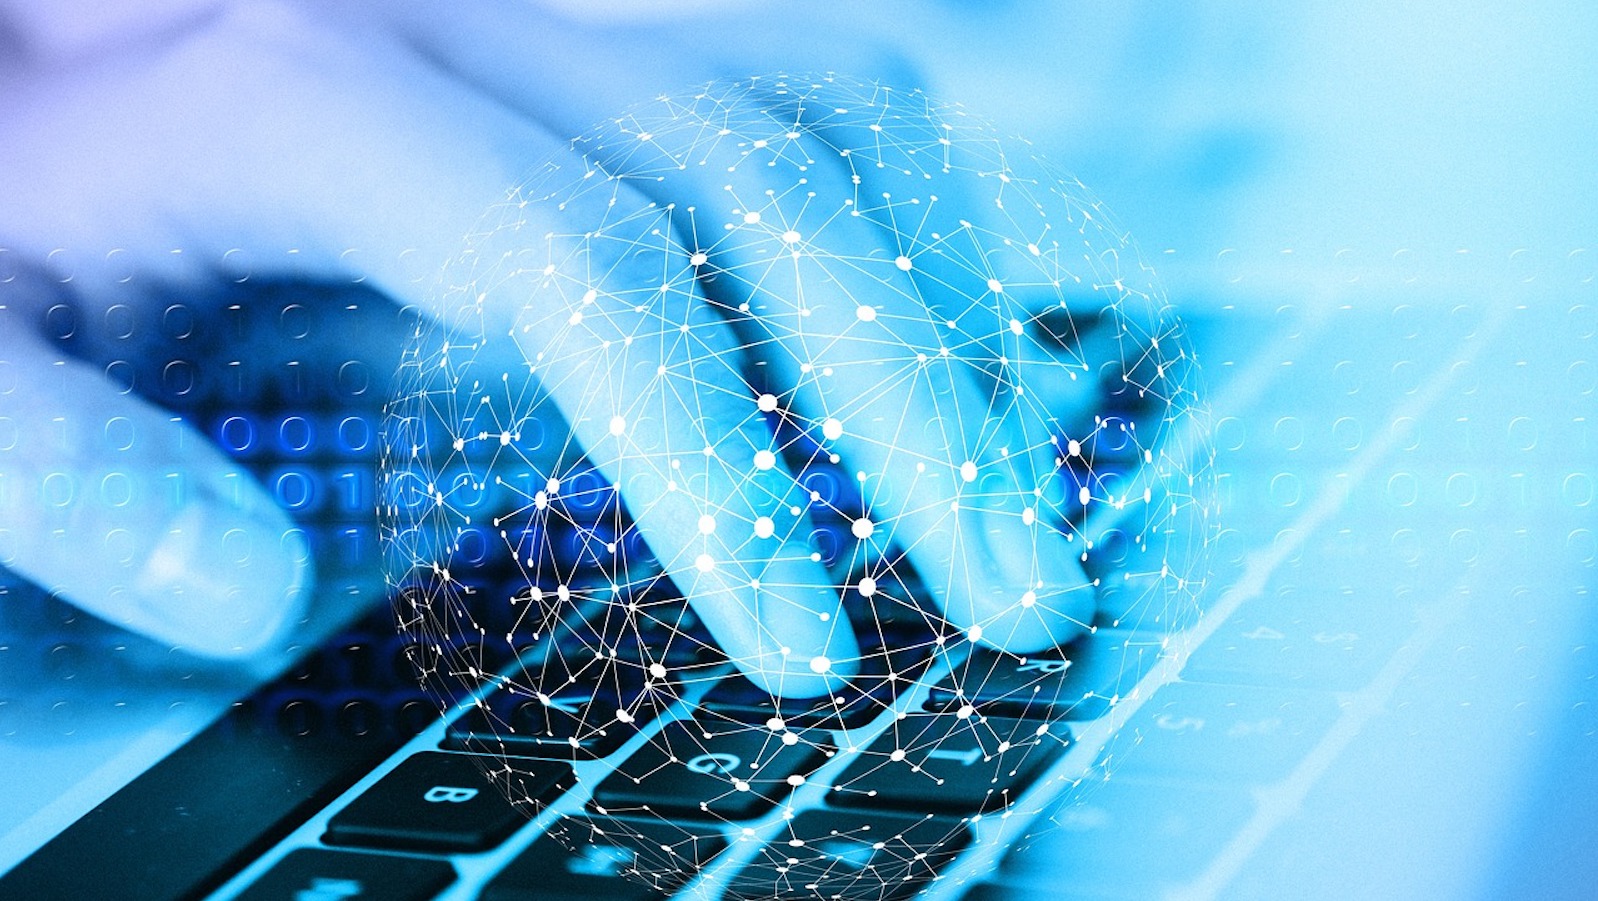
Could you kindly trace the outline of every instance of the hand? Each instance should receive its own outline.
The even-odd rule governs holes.
[[[582,104],[544,105],[502,90],[521,65],[452,47],[451,67],[432,63],[439,45],[375,28],[330,27],[279,7],[253,7],[179,23],[144,46],[86,65],[8,75],[0,117],[22,125],[0,143],[0,170],[29,174],[0,184],[0,234],[25,269],[7,335],[34,329],[49,301],[36,286],[62,276],[65,256],[114,262],[73,267],[70,289],[91,303],[114,295],[125,263],[168,290],[197,291],[230,273],[220,262],[237,248],[294,247],[301,277],[366,280],[397,300],[448,320],[456,299],[425,293],[405,261],[448,257],[486,209],[538,159],[562,157],[573,170],[584,164],[543,122],[568,123]],[[135,490],[121,507],[75,497],[60,506],[58,542],[16,539],[9,565],[104,617],[203,653],[234,656],[261,647],[303,596],[304,550],[278,542],[288,523],[253,487],[235,494],[211,488],[229,471],[225,458],[151,408],[32,340],[7,348],[18,388],[0,397],[0,415],[27,426],[2,463],[12,482],[43,487],[49,474],[123,473],[148,485],[180,451],[196,486],[176,509],[152,492]],[[1092,616],[1093,591],[1063,535],[996,518],[974,527],[969,516],[935,508],[945,495],[898,472],[897,464],[961,456],[950,478],[967,462],[1011,480],[1006,495],[1055,453],[1038,433],[1009,440],[1017,423],[991,413],[977,366],[945,366],[899,398],[872,391],[864,380],[835,387],[810,386],[791,369],[804,355],[779,341],[769,349],[785,406],[815,420],[832,408],[852,411],[835,447],[847,467],[878,472],[892,488],[872,510],[935,587],[946,616],[994,643],[1022,651],[1069,639]],[[856,647],[828,575],[796,547],[725,540],[707,552],[700,511],[658,490],[622,483],[622,495],[652,547],[730,655],[774,692],[810,696],[845,677]],[[843,335],[863,304],[910,330],[905,346],[936,346],[935,330],[917,303],[917,276],[813,272],[831,330]],[[746,455],[763,442],[746,397],[700,391],[692,418],[671,409],[654,421],[671,446],[723,446]],[[605,368],[582,387],[554,366],[542,376],[583,446],[605,467],[619,466],[609,416],[585,416],[594,402],[640,388],[629,373]],[[38,427],[58,417],[80,429],[126,419],[142,441],[124,450],[69,438],[76,459],[58,466]],[[824,239],[833,259],[898,257],[880,223],[842,224]],[[692,285],[679,299],[701,345],[736,351],[741,338]],[[737,522],[754,523],[759,500],[728,472],[712,474],[700,497]],[[906,399],[945,413],[947,449],[899,435]],[[123,533],[132,539],[108,564],[79,566],[72,549]],[[725,207],[724,184],[686,179],[669,188]],[[13,503],[0,522],[14,536],[33,531],[38,509]],[[255,537],[242,561],[211,553],[225,534]],[[837,166],[816,175],[833,203],[854,187]],[[1025,478],[992,454],[1010,445],[1028,450]],[[551,301],[513,311],[525,321],[570,314]],[[728,245],[711,266],[732,273],[752,263]],[[783,603],[757,603],[748,577],[760,578]],[[767,177],[756,174],[736,189],[758,198]],[[555,216],[537,228],[568,232],[571,222]],[[988,353],[978,341],[959,352],[962,361]],[[644,200],[624,184],[617,192],[629,205]]]

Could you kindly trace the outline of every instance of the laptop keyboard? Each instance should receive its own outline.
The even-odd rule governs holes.
[[[235,710],[221,728],[249,722],[292,741],[333,738],[364,749],[293,780],[298,796],[260,806],[264,838],[230,844],[215,873],[173,896],[319,899],[380,898],[792,898],[1010,897],[1017,889],[1063,897],[1146,897],[1212,870],[1260,810],[1260,787],[1289,782],[1411,637],[1420,597],[1368,598],[1349,585],[1326,585],[1324,598],[1251,590],[1188,658],[1180,623],[1108,615],[1094,634],[1060,651],[1022,659],[981,650],[929,654],[941,637],[923,617],[878,610],[879,631],[862,635],[871,668],[823,703],[775,700],[736,675],[684,609],[664,602],[654,613],[666,629],[635,619],[613,636],[575,630],[539,639],[562,650],[540,658],[538,641],[516,649],[517,659],[457,636],[439,647],[395,631],[386,611],[338,634]],[[328,591],[353,594],[376,560],[369,434],[380,417],[331,371],[317,376],[344,394],[308,404],[304,382],[278,378],[279,412],[245,415],[222,383],[200,398],[164,397],[214,434],[307,521]],[[486,679],[480,698],[440,720],[438,701],[417,686],[416,672],[448,659],[495,673],[561,665],[567,672],[536,670],[547,700]],[[1348,571],[1349,558],[1369,559],[1346,524],[1331,522],[1313,549],[1280,537],[1280,567]],[[1288,534],[1307,502],[1273,494],[1269,499],[1226,495],[1229,505],[1277,514],[1252,526],[1255,534]],[[603,665],[607,658],[641,659],[645,648],[669,675],[648,686],[635,669]],[[1246,560],[1221,535],[1221,582],[1237,576]],[[1222,490],[1290,492],[1273,479]],[[1325,372],[1331,364],[1301,357],[1299,370]],[[1005,813],[1046,806],[1043,820]],[[1126,856],[1133,838],[1152,853]],[[961,778],[978,761],[982,779]],[[779,730],[805,737],[784,745]],[[144,800],[176,791],[167,783]]]
[[[1035,661],[977,650],[956,671],[932,656],[930,636],[902,628],[895,641],[879,641],[879,662],[829,699],[779,702],[720,663],[717,676],[688,688],[667,680],[647,690],[634,668],[598,666],[575,635],[563,636],[573,652],[531,653],[531,667],[559,687],[538,698],[506,689],[488,690],[482,702],[428,727],[374,775],[300,829],[283,848],[309,841],[270,864],[257,864],[221,892],[247,898],[382,896],[386,898],[656,898],[687,887],[730,898],[902,898],[923,890],[973,839],[972,824],[1013,806],[1030,790],[1059,779],[1053,770],[1072,747],[1071,724],[1105,717],[1160,656],[1159,640],[1111,629]],[[447,869],[445,886],[431,870],[397,893],[361,878],[375,853],[408,862],[492,858],[492,865]],[[384,652],[347,653],[347,660],[396,657],[387,638]],[[579,679],[586,670],[613,676],[608,685]],[[888,680],[887,671],[922,675],[913,681]],[[548,679],[557,665],[573,672],[567,679]],[[361,883],[368,895],[336,895]]]

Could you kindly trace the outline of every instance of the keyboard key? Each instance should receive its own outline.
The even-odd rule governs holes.
[[[1305,591],[1253,598],[1241,605],[1211,638],[1195,651],[1182,671],[1183,681],[1257,685],[1267,687],[1305,687],[1328,691],[1355,691],[1369,683],[1411,632],[1410,615],[1388,596],[1379,603],[1342,596],[1336,591]]]
[[[755,817],[783,799],[833,752],[821,733],[779,732],[757,727],[708,733],[700,723],[685,721],[670,724],[623,763],[595,789],[594,802],[603,812],[616,813],[640,810],[704,819],[741,820]]]
[[[936,872],[969,842],[969,832],[959,819],[877,812],[814,810],[797,816],[729,883],[726,899],[821,899],[844,898],[856,901],[894,901],[915,893],[936,877]]]
[[[501,764],[468,755],[422,752],[407,759],[331,819],[324,840],[331,844],[428,851],[434,853],[483,851],[495,846],[528,820],[538,804],[573,781],[570,766],[552,761],[520,761],[508,775]],[[488,765],[501,772],[492,785],[485,774]],[[527,803],[513,804],[509,797],[525,798]]]
[[[1015,843],[1000,864],[998,876],[1004,885],[1013,888],[1010,897],[1059,896],[1062,874],[1068,874],[1069,889],[1090,897],[1138,898],[1159,897],[1165,889],[1191,882],[1241,829],[1254,812],[1254,804],[1246,788],[1216,789],[1187,784],[1123,779],[1118,772],[1110,781],[1084,783],[1051,816],[1052,824]],[[997,820],[987,819],[977,829],[1012,828]]]
[[[682,885],[724,848],[726,843],[719,833],[660,821],[629,820],[574,817],[558,822],[487,885],[478,901],[586,901],[595,897],[617,901],[649,901]]]
[[[595,758],[614,752],[677,699],[677,684],[665,666],[579,650],[550,653],[524,665],[507,683],[484,702],[461,716],[447,731],[445,748],[493,754],[559,758]]]
[[[938,810],[971,814],[1007,806],[1061,755],[1068,742],[1063,727],[1007,718],[958,717],[952,713],[912,715],[895,723],[864,751],[837,781],[828,799],[834,804],[869,807],[883,806],[917,811]]]
[[[1176,683],[1165,686],[1128,721],[1117,742],[1126,751],[1110,767],[1115,776],[1176,776],[1218,783],[1232,782],[1269,783],[1284,779],[1331,727],[1340,712],[1331,694],[1246,687]]]
[[[1159,660],[1163,650],[1159,639],[1124,631],[1101,628],[1062,649],[1034,655],[1018,656],[986,648],[975,648],[968,659],[931,689],[928,705],[931,709],[955,709],[968,704],[989,715],[1086,721],[1104,716]]]
[[[382,901],[424,901],[433,897],[455,881],[455,872],[448,862],[394,856],[314,849],[293,851],[237,897],[239,901],[305,901],[309,899],[378,899]]]

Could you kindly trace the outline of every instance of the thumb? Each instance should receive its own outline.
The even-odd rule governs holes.
[[[93,368],[61,356],[17,322],[0,320],[6,338],[0,368],[10,372],[0,389],[0,563],[101,618],[196,654],[214,657],[240,657],[264,648],[303,607],[302,592],[309,579],[309,553],[304,539],[255,482],[182,421],[119,389]]]

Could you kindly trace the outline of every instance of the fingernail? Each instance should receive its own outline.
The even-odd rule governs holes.
[[[781,592],[812,592],[816,596],[808,599],[784,598],[770,589],[762,588],[763,597],[757,610],[761,636],[744,646],[754,645],[754,652],[733,658],[740,670],[753,682],[771,694],[789,698],[819,697],[840,689],[859,669],[859,647],[851,626],[844,614],[839,596],[833,587],[822,584],[782,588]],[[826,623],[818,621],[815,611],[830,609]],[[779,647],[778,638],[786,640]]]
[[[310,554],[304,538],[281,511],[270,507],[247,512],[221,503],[192,503],[177,514],[158,537],[134,583],[135,604],[130,625],[194,654],[222,658],[244,657],[266,648],[302,610],[310,572]]]

